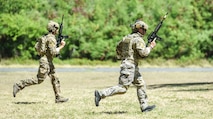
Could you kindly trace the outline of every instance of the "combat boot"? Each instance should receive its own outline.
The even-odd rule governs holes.
[[[16,97],[16,95],[20,90],[20,89],[16,83],[13,85],[13,97]]]
[[[59,96],[60,97],[56,97],[55,102],[56,103],[63,103],[68,101],[69,99],[70,98],[66,98]]]
[[[141,111],[144,112],[152,111],[156,106],[154,105],[150,106],[148,106],[144,109],[141,108]]]
[[[96,89],[95,92],[95,105],[98,106],[99,106],[99,103],[101,99],[101,97],[98,91]]]

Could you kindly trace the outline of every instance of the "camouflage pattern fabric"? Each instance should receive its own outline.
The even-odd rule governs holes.
[[[50,33],[47,36],[47,49],[46,54],[42,55],[39,61],[39,66],[37,74],[38,75],[29,79],[24,80],[20,80],[20,81],[16,83],[17,85],[20,89],[24,89],[26,87],[33,85],[39,84],[43,82],[46,78],[48,75],[51,79],[51,80],[53,88],[56,98],[60,96],[60,83],[59,79],[56,74],[54,65],[52,61],[53,61],[53,57],[58,54],[57,50],[56,49],[56,42],[55,35],[54,35]]]
[[[124,37],[118,44],[116,49],[118,56],[121,60],[119,81],[118,85],[98,91],[102,99],[106,97],[111,96],[118,94],[123,94],[127,91],[129,86],[132,84],[134,84],[137,88],[137,94],[141,109],[145,109],[148,106],[146,90],[146,86],[144,81],[139,71],[138,65],[139,59],[140,59],[146,56],[150,53],[151,50],[150,47],[146,47],[144,40],[142,39],[142,35],[139,33],[134,33]]]

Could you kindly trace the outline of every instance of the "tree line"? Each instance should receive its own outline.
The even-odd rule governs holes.
[[[145,21],[149,26],[147,33],[144,37],[144,39],[147,43],[147,37],[149,33],[151,33],[167,11],[168,15],[161,28],[158,35],[164,39],[158,42],[154,51],[150,54],[149,58],[178,59],[183,60],[206,59],[213,59],[213,26],[212,22],[213,16],[213,0],[166,0],[162,1],[156,0],[151,0],[147,1],[143,0],[30,0],[1,0],[0,7],[0,45],[0,57],[4,59],[11,58],[36,59],[37,55],[34,46],[37,38],[47,33],[46,26],[48,21],[52,20],[60,23],[62,15],[64,15],[64,25],[63,34],[68,35],[70,39],[66,39],[66,45],[61,54],[63,59],[78,58],[86,58],[92,60],[114,60],[116,56],[115,48],[118,42],[124,36],[131,33],[130,24],[139,19]]]

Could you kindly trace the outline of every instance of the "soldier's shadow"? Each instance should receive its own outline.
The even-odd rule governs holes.
[[[191,88],[183,90],[176,90],[179,91],[208,91],[213,90],[212,86],[211,88],[207,87],[206,89],[205,85],[208,85],[213,84],[213,82],[193,82],[191,83],[181,83],[167,84],[163,84],[149,85],[147,86],[149,90],[150,89],[155,89],[167,87],[181,87],[194,86],[198,86],[202,85],[204,87],[200,88],[196,89],[197,88]]]
[[[104,111],[100,113],[102,113],[111,115],[116,114],[124,114],[128,112],[126,111],[113,111],[115,112],[109,111]]]
[[[15,104],[22,104],[26,105],[31,104],[47,104],[47,102],[12,102]]]

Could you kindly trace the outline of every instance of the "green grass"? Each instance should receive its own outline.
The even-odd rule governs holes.
[[[145,58],[145,59],[140,61],[140,64],[144,65],[142,66],[146,66],[166,67],[187,67],[191,66],[202,67],[213,67],[213,60],[202,59],[198,60],[183,60],[185,61],[179,60],[167,60],[159,58],[155,59]],[[97,60],[79,59],[75,59],[75,58],[67,60],[62,60],[58,58],[55,58],[54,60],[54,64],[58,66],[95,66],[99,65],[100,66],[116,66],[116,67],[120,65],[120,60],[115,61],[109,60],[103,61]],[[17,65],[24,66],[37,66],[38,64],[38,60],[34,60],[17,58],[12,58],[14,59],[1,59],[0,62],[0,66],[14,66],[12,65],[19,66]]]
[[[18,93],[16,98],[12,98],[12,87],[13,83],[23,79],[29,78],[36,75],[36,72],[29,72],[0,72],[0,118],[5,119],[212,119],[213,115],[213,107],[212,109],[213,101],[213,83],[212,72],[141,72],[148,86],[147,92],[150,104],[154,104],[157,106],[155,110],[147,113],[142,113],[140,110],[135,87],[131,86],[125,95],[114,96],[101,100],[99,108],[94,105],[94,90],[99,89],[100,90],[107,87],[116,85],[119,74],[118,72],[59,72],[58,74],[60,78],[61,84],[62,95],[70,98],[69,102],[61,104],[54,104],[54,95],[49,77],[42,84],[28,87]]]
[[[103,65],[114,66],[112,65],[117,65],[119,64],[119,60],[118,62],[114,62],[109,60],[105,61],[96,60],[80,59],[74,59],[66,60],[62,60],[58,58],[55,58],[54,60],[54,64],[59,65],[67,65],[82,66],[82,65],[87,66]],[[38,65],[38,60],[23,59],[17,58],[13,58],[15,59],[4,59],[0,60],[0,66],[4,66],[17,65],[27,66],[28,65]]]

